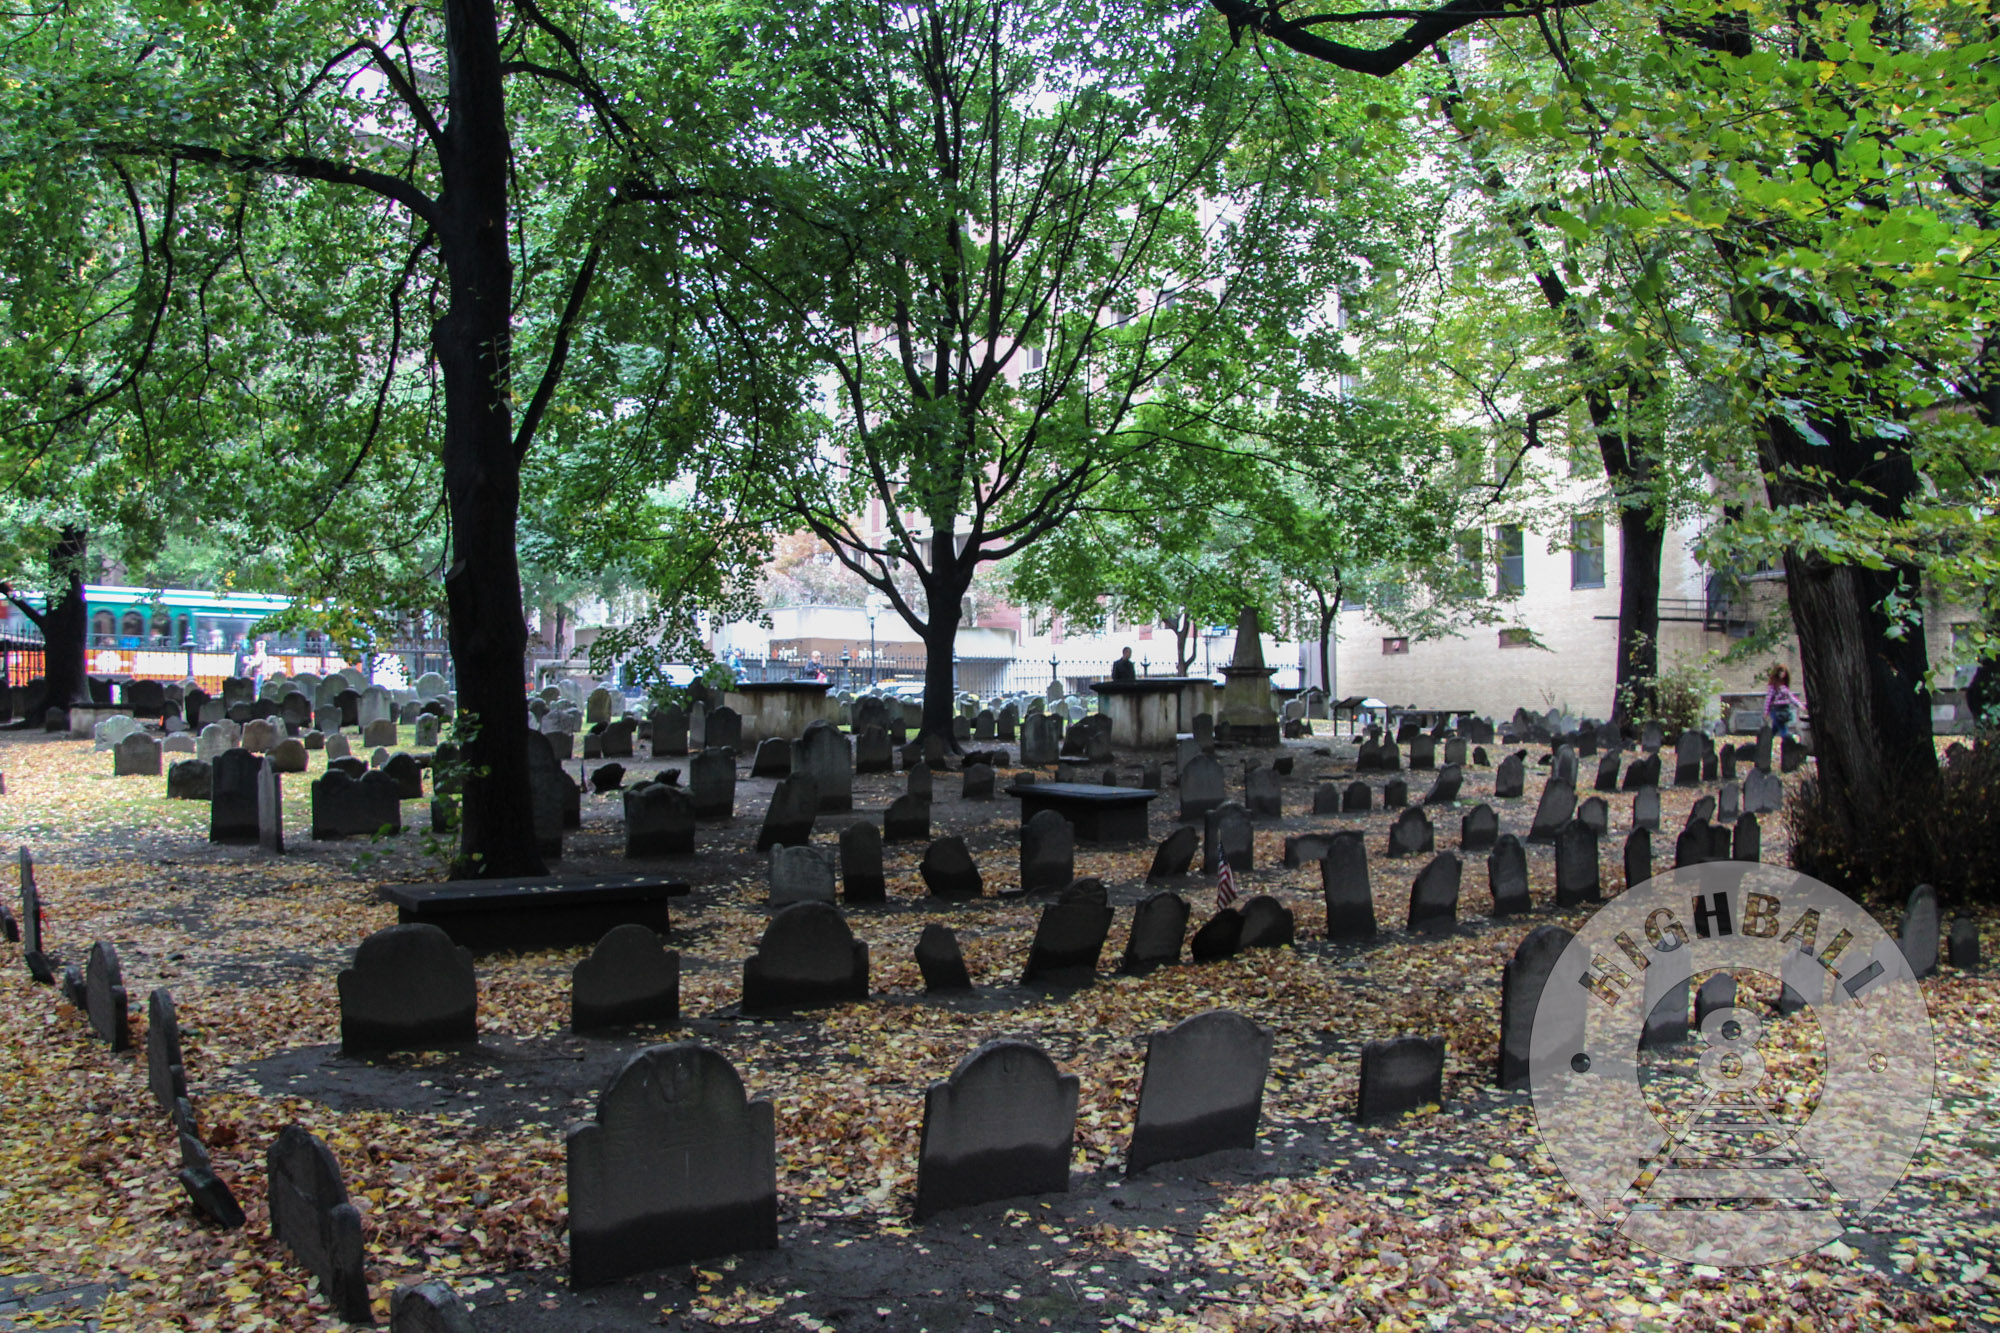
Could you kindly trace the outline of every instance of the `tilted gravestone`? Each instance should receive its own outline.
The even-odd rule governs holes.
[[[1704,796],[1697,799],[1692,805],[1686,822],[1690,824],[1698,821],[1708,823],[1714,822],[1717,803],[1715,796]]]
[[[150,993],[148,1001],[147,1072],[149,1091],[163,1112],[172,1117],[179,1101],[187,1096],[184,1060],[177,1017],[170,991],[165,988],[157,988]]]
[[[1576,802],[1574,787],[1551,777],[1544,787],[1527,838],[1529,842],[1544,842],[1553,841],[1558,831],[1573,818]]]
[[[920,873],[932,896],[948,901],[965,901],[979,898],[983,893],[983,881],[962,837],[949,836],[937,839],[929,845],[920,865]]]
[[[992,800],[995,793],[995,769],[988,763],[970,763],[963,772],[961,796],[966,800]]]
[[[1126,1156],[1126,1175],[1135,1175],[1159,1163],[1194,1158],[1221,1151],[1254,1149],[1274,1038],[1270,1030],[1233,1011],[1217,1009],[1202,1013],[1149,1037],[1135,1128]]]
[[[1627,838],[1624,850],[1625,887],[1629,890],[1651,879],[1653,860],[1651,838],[1651,831],[1645,828],[1636,828]]]
[[[622,800],[626,837],[625,855],[628,859],[693,854],[696,848],[696,820],[691,795],[679,786],[652,780],[623,790]]]
[[[1163,839],[1156,851],[1147,876],[1148,881],[1188,874],[1200,846],[1200,835],[1190,825],[1181,825]]]
[[[1247,771],[1245,775],[1245,808],[1252,817],[1282,818],[1282,783],[1274,768],[1260,766]]]
[[[1614,750],[1604,755],[1600,760],[1593,789],[1601,793],[1617,792],[1622,753]]]
[[[769,737],[759,742],[752,761],[750,773],[751,778],[783,778],[791,775],[793,762],[793,742],[781,737]]]
[[[744,962],[742,1006],[745,1012],[816,1006],[866,999],[868,987],[868,950],[866,944],[855,939],[842,913],[828,901],[798,902],[779,911],[766,928],[753,955]]]
[[[1525,785],[1525,759],[1517,751],[1503,759],[1495,772],[1495,799],[1514,799],[1523,796]]]
[[[1447,933],[1455,929],[1463,866],[1456,853],[1445,852],[1436,856],[1416,877],[1411,894],[1407,930],[1418,933]]]
[[[1575,818],[1589,827],[1600,839],[1608,833],[1610,820],[1608,805],[1602,797],[1593,796],[1580,802],[1577,807]]]
[[[1377,930],[1364,837],[1359,830],[1336,833],[1330,841],[1321,869],[1328,939],[1370,939]]]
[[[886,879],[883,860],[883,838],[881,830],[871,822],[863,820],[851,824],[839,834],[841,897],[849,905],[886,902]]]
[[[1410,808],[1399,815],[1390,828],[1385,854],[1390,858],[1429,854],[1435,850],[1434,828],[1422,808]]]
[[[1197,963],[1215,961],[1232,957],[1239,952],[1243,920],[1240,914],[1233,910],[1219,910],[1194,933],[1189,942],[1190,957]]]
[[[1043,1051],[1026,1041],[990,1040],[962,1059],[948,1079],[931,1085],[926,1092],[915,1213],[919,1221],[946,1210],[1015,1196],[1067,1190],[1079,1087],[1076,1076],[1063,1074]]]
[[[1675,868],[1702,865],[1711,860],[1713,843],[1710,826],[1706,821],[1695,821],[1684,828],[1675,840]]]
[[[748,1098],[736,1070],[725,1057],[692,1041],[646,1048],[631,1057],[603,1091],[593,1119],[570,1126],[566,1135],[571,1285],[579,1290],[684,1261],[778,1246],[774,1109],[768,1100]]]
[[[933,924],[925,927],[913,951],[928,992],[971,990],[972,983],[954,933],[943,925]]]
[[[1491,915],[1500,916],[1524,913],[1532,909],[1528,866],[1525,848],[1519,838],[1511,833],[1497,839],[1488,861],[1489,890],[1493,900]]]
[[[883,824],[883,842],[891,843],[927,840],[930,836],[931,816],[931,802],[928,796],[911,792],[895,798],[885,812]]]
[[[779,846],[802,846],[809,842],[821,803],[816,780],[808,774],[795,774],[776,783],[755,845],[756,851],[763,852]]]
[[[366,937],[355,950],[353,966],[338,973],[343,1054],[437,1048],[476,1041],[476,985],[471,951],[455,945],[442,928],[426,923],[409,923],[383,928]]]
[[[733,819],[736,782],[736,756],[733,748],[705,748],[691,760],[688,784],[697,819]]]
[[[1161,966],[1178,963],[1191,911],[1186,900],[1176,893],[1159,891],[1145,898],[1135,908],[1126,946],[1121,962],[1121,971],[1132,974],[1143,974]]]
[[[1215,874],[1225,861],[1236,871],[1246,871],[1252,868],[1254,833],[1248,812],[1238,803],[1226,802],[1209,811],[1204,817],[1203,860],[1202,869],[1205,874]]]
[[[1294,913],[1278,899],[1269,895],[1256,895],[1243,902],[1238,910],[1243,920],[1238,944],[1240,949],[1285,947],[1293,944],[1297,935]]]
[[[261,759],[244,748],[233,748],[218,755],[212,763],[210,841],[218,843],[256,843],[259,838],[257,781]]]
[[[1055,810],[1043,809],[1022,824],[1020,830],[1020,888],[1024,893],[1065,886],[1074,878],[1074,831],[1068,820]]]
[[[1499,823],[1497,814],[1490,804],[1481,803],[1468,812],[1461,821],[1461,851],[1486,850],[1492,848],[1499,836]]]
[[[1112,908],[1098,903],[1065,901],[1043,908],[1021,978],[1022,983],[1042,981],[1085,986],[1093,980],[1100,955],[1114,915]]]
[[[1572,819],[1559,830],[1555,838],[1556,904],[1559,908],[1601,901],[1598,831],[1579,819]]]
[[[832,850],[802,845],[778,845],[771,848],[769,854],[769,906],[776,908],[800,902],[832,903],[836,896],[836,859]]]
[[[1463,780],[1463,770],[1458,764],[1447,764],[1440,770],[1431,790],[1422,801],[1425,806],[1451,805],[1457,801]]]
[[[360,1213],[350,1201],[336,1160],[323,1142],[299,1124],[286,1125],[267,1152],[267,1196],[273,1237],[290,1250],[298,1263],[318,1279],[320,1291],[342,1319],[351,1323],[372,1324],[372,1314],[364,1267]]]
[[[845,813],[853,808],[852,792],[854,767],[852,752],[847,736],[826,720],[816,720],[808,725],[795,748],[792,764],[794,774],[805,773],[817,783],[819,811],[823,813]]]
[[[1898,931],[1898,942],[1914,976],[1920,979],[1935,975],[1938,970],[1941,938],[1941,915],[1936,892],[1930,885],[1918,885],[1908,896]]]
[[[1531,1039],[1545,987],[1561,955],[1573,938],[1571,932],[1556,925],[1539,926],[1524,937],[1503,969],[1500,1049],[1496,1082],[1501,1089],[1527,1087],[1530,1075]],[[1583,1034],[1580,1025],[1575,1037],[1580,1040]]]
[[[311,837],[317,841],[349,836],[372,836],[382,831],[401,832],[401,798],[394,780],[379,771],[366,771],[358,780],[337,768],[331,768],[311,785]]]
[[[1647,787],[1657,788],[1660,784],[1662,757],[1656,753],[1636,758],[1626,769],[1621,782],[1621,791],[1634,792]]]
[[[1373,802],[1373,789],[1365,782],[1357,780],[1350,783],[1344,790],[1341,805],[1341,813],[1367,813],[1371,810]]]
[[[581,1032],[631,1025],[676,1025],[679,1021],[679,953],[664,948],[658,935],[644,924],[628,923],[614,927],[601,938],[589,956],[577,964],[572,973],[571,1030]]]
[[[207,1149],[198,1136],[191,1120],[183,1120],[177,1127],[177,1139],[182,1163],[176,1177],[190,1201],[198,1211],[224,1229],[235,1229],[244,1226],[246,1216],[229,1188],[215,1173]]]
[[[1222,766],[1212,755],[1201,754],[1184,766],[1180,775],[1180,819],[1185,823],[1201,818],[1226,801],[1226,788]]]
[[[1364,1045],[1361,1056],[1359,1086],[1355,1119],[1364,1124],[1389,1120],[1426,1105],[1441,1103],[1445,1044],[1442,1037],[1406,1036],[1387,1041],[1370,1041]]]
[[[461,1299],[442,1282],[428,1281],[398,1287],[391,1298],[391,1333],[476,1333],[471,1314]]]
[[[128,998],[116,949],[110,942],[101,940],[93,943],[88,958],[85,983],[86,1010],[92,1030],[116,1052],[130,1049],[129,1010]]]

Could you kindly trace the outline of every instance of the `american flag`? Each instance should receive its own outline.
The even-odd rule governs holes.
[[[1229,861],[1225,858],[1221,861],[1217,884],[1215,905],[1217,912],[1227,908],[1235,901],[1238,895],[1233,869]]]

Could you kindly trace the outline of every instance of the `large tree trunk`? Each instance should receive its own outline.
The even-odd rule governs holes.
[[[955,642],[962,615],[960,596],[931,596],[929,600],[929,617],[921,632],[926,650],[925,685],[920,734],[937,734],[941,739],[947,752],[958,753],[952,725],[956,710]]]
[[[473,731],[465,749],[462,838],[455,874],[485,877],[541,874],[528,781],[523,665],[527,640],[515,543],[520,477],[508,399],[512,273],[507,241],[509,151],[496,19],[491,0],[449,0],[446,9],[450,56],[450,115],[440,152],[445,188],[439,199],[439,249],[447,270],[450,303],[432,331],[445,389],[446,417],[443,455],[454,559],[445,579],[460,710],[472,715]]]
[[[37,620],[45,641],[44,675],[47,708],[91,703],[87,671],[88,649],[88,613],[85,596],[86,530],[79,526],[65,526],[51,548],[49,562],[50,578],[46,605]]]
[[[1643,722],[1651,712],[1659,666],[1659,598],[1663,561],[1664,527],[1653,504],[1624,508],[1619,515],[1620,571],[1617,661],[1611,720]]]

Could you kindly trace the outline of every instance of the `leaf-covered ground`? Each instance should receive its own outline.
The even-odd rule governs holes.
[[[448,1281],[472,1303],[481,1329],[743,1328],[919,1330],[1027,1328],[1940,1328],[2000,1325],[1995,1098],[1995,980],[1950,969],[1926,985],[1940,1064],[1925,1147],[1887,1203],[1837,1245],[1768,1269],[1722,1270],[1672,1263],[1632,1246],[1586,1213],[1539,1147],[1527,1094],[1493,1090],[1501,964],[1533,926],[1584,918],[1553,911],[1550,852],[1531,848],[1536,913],[1489,923],[1482,857],[1469,858],[1458,934],[1420,939],[1390,929],[1368,947],[1324,943],[1317,869],[1280,866],[1285,834],[1362,823],[1369,831],[1379,920],[1401,922],[1418,862],[1381,860],[1389,819],[1305,815],[1318,780],[1349,777],[1351,750],[1294,742],[1284,821],[1261,825],[1245,893],[1274,892],[1297,911],[1300,945],[1131,979],[1111,975],[1131,914],[1120,910],[1097,986],[1073,992],[1015,985],[1041,901],[994,899],[950,909],[923,901],[916,846],[889,847],[890,905],[849,913],[872,958],[870,1000],[777,1021],[737,1013],[742,964],[767,920],[761,862],[750,850],[772,783],[742,779],[734,823],[703,826],[700,855],[666,863],[695,890],[674,903],[673,945],[683,954],[682,1027],[609,1040],[568,1034],[568,977],[583,948],[481,958],[478,1049],[365,1063],[339,1058],[335,975],[361,937],[396,920],[374,888],[443,872],[422,834],[379,842],[308,843],[306,780],[287,779],[288,855],[208,845],[205,804],[165,801],[163,778],[111,778],[111,757],[82,741],[0,733],[0,834],[36,853],[48,950],[80,965],[94,939],[116,943],[132,1003],[136,1055],[112,1055],[51,988],[34,986],[11,946],[0,974],[0,1277],[10,1293],[101,1282],[109,1292],[90,1316],[109,1329],[337,1328],[314,1286],[268,1236],[263,1153],[282,1125],[299,1121],[328,1142],[362,1211],[379,1321],[393,1286],[426,1277]],[[782,1248],[672,1269],[581,1294],[566,1290],[563,1133],[626,1055],[651,1041],[695,1037],[719,1048],[777,1109]],[[1071,1190],[911,1222],[923,1089],[981,1041],[1003,1035],[1033,1038],[1083,1083]],[[1123,1177],[1148,1034],[1216,1005],[1250,1013],[1277,1033],[1260,1150]],[[241,1232],[200,1224],[180,1193],[171,1131],[145,1089],[144,996],[170,986],[180,1013],[192,1100],[217,1165],[250,1216]],[[1383,1128],[1351,1125],[1360,1044],[1400,1033],[1443,1034],[1449,1050],[1444,1104]],[[955,773],[939,775],[933,831],[965,833],[993,893],[1017,882],[1017,802],[962,802]],[[910,951],[923,926],[941,920],[956,929],[981,992],[970,1000],[928,1000]],[[588,797],[564,870],[622,868],[618,797]],[[1122,910],[1144,895],[1150,847],[1078,851],[1077,874],[1103,877]],[[1604,860],[1607,892],[1617,890],[1631,800],[1616,796]],[[858,777],[855,818],[878,817],[904,780]],[[1499,802],[1504,829],[1524,834],[1541,781],[1532,768],[1526,801]],[[1176,886],[1206,918],[1213,884],[1198,876]],[[1469,771],[1460,809],[1491,795],[1488,769]],[[1667,791],[1664,827],[1677,829],[1695,793]],[[1766,819],[1765,859],[1782,860],[1783,822]],[[1457,811],[1438,815],[1439,849],[1457,846]],[[54,1310],[13,1316],[21,1328],[75,1320]],[[1155,839],[1172,828],[1172,791],[1152,814]],[[405,824],[426,825],[427,805],[408,804]],[[822,817],[822,841],[850,817]]]

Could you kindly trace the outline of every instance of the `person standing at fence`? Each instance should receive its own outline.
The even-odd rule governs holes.
[[[253,652],[246,657],[242,665],[241,674],[252,679],[254,690],[261,692],[265,676],[276,664],[277,659],[270,655],[268,639],[258,639]]]
[[[1135,665],[1132,659],[1132,649],[1127,645],[1123,650],[1122,656],[1112,664],[1111,677],[1113,682],[1133,681],[1137,678]]]
[[[1775,738],[1789,737],[1791,723],[1804,711],[1804,701],[1790,689],[1789,669],[1781,664],[1774,664],[1769,670],[1764,712]]]

